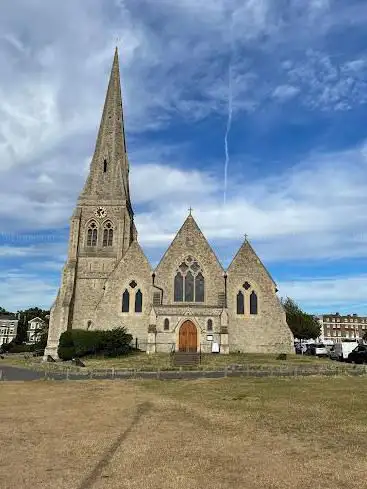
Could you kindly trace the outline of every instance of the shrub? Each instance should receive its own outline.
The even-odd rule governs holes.
[[[106,356],[111,357],[123,355],[129,353],[132,349],[130,345],[133,338],[131,334],[127,333],[126,328],[120,327],[112,330],[102,331],[101,334],[101,338],[102,342],[101,347],[101,352]]]
[[[287,360],[287,354],[283,353],[281,353],[275,358],[278,360]]]
[[[58,350],[59,357],[63,360],[69,360],[75,358],[93,354],[101,353],[106,356],[117,356],[129,353],[131,349],[130,344],[132,340],[132,336],[126,332],[125,328],[120,327],[112,330],[102,331],[89,331],[77,329],[67,331],[61,334]]]
[[[34,351],[34,345],[27,345],[23,343],[22,344],[18,344],[13,341],[12,342],[1,345],[1,352],[4,353],[6,352],[11,353],[17,353],[30,352]]]

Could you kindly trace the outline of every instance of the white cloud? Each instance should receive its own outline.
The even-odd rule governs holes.
[[[284,282],[280,283],[278,287],[280,296],[288,296],[303,304],[304,307],[311,311],[318,311],[329,312],[336,311],[350,313],[354,312],[358,310],[360,314],[365,314],[367,310],[367,304],[366,300],[367,294],[367,275],[360,275],[356,276],[335,276],[323,278],[311,278],[303,280]]]
[[[15,312],[15,311],[34,306],[49,308],[55,299],[56,281],[53,283],[49,280],[43,280],[36,274],[25,273],[20,271],[7,271],[5,274],[0,272],[1,284],[1,307],[4,307],[8,310]]]
[[[299,93],[300,89],[291,85],[278,85],[273,92],[273,97],[278,99],[281,100],[287,100],[292,98],[298,93]]]

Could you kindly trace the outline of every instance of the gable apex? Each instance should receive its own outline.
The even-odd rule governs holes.
[[[246,238],[233,258],[229,266],[228,267],[227,272],[230,272],[232,268],[233,268],[237,261],[241,260],[241,258],[246,257],[253,257],[261,268],[264,270],[275,287],[276,283],[265,266],[260,259],[251,245],[247,238]]]
[[[162,262],[164,261],[171,249],[175,247],[179,240],[185,239],[185,251],[188,255],[192,254],[195,255],[195,246],[198,241],[205,246],[213,257],[220,268],[224,274],[224,270],[218,258],[198,225],[191,212],[186,218],[180,229],[179,229],[174,238],[159,262],[155,270],[158,270]]]

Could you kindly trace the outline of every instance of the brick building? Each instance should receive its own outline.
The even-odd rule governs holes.
[[[320,341],[330,340],[336,343],[340,342],[344,339],[352,339],[361,340],[367,331],[367,317],[361,317],[356,314],[340,315],[338,312],[333,314],[325,314],[317,316],[321,329]]]

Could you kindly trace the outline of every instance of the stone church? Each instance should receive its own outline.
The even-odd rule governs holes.
[[[277,290],[275,283],[247,240],[242,244],[227,270],[223,268],[190,212],[176,236],[156,268],[152,268],[139,243],[129,188],[129,164],[125,139],[118,53],[116,49],[101,121],[89,174],[71,219],[68,257],[62,272],[61,285],[51,311],[48,343],[44,354],[57,358],[57,348],[61,333],[71,328],[86,329],[111,329],[123,325],[133,337],[139,348],[147,352],[195,351],[212,352],[214,348],[224,354],[231,352],[293,352],[293,337],[287,325],[284,311],[276,294]]]

